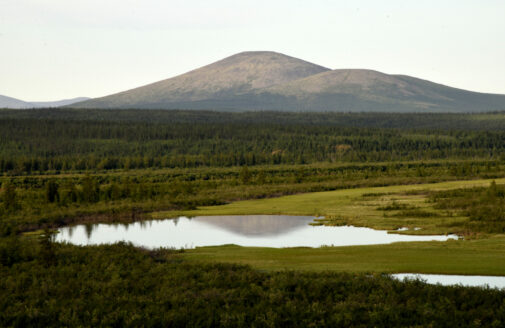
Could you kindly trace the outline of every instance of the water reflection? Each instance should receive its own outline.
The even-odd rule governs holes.
[[[91,239],[92,233],[94,229],[94,227],[97,225],[87,224],[85,225],[84,226],[86,234],[88,240]]]
[[[226,230],[233,233],[245,236],[264,236],[284,234],[302,227],[306,226],[313,221],[314,217],[308,216],[291,216],[269,215],[250,215],[246,216],[202,216],[193,218],[195,221],[202,222],[215,227]]]
[[[150,248],[164,247],[181,248],[191,248],[199,246],[214,246],[226,244],[234,244],[244,246],[284,247],[303,247],[338,246],[384,244],[401,241],[419,241],[457,239],[455,235],[443,236],[416,236],[396,234],[389,234],[384,231],[349,226],[333,227],[308,225],[315,217],[299,216],[265,215],[252,215],[250,216],[203,216],[191,218],[181,217],[176,219],[156,220],[126,224],[92,224],[61,228],[56,237],[56,241],[65,242],[81,245],[89,245],[111,243],[122,241],[132,242],[133,244]]]
[[[475,286],[488,286],[491,288],[498,288],[500,289],[505,288],[505,277],[501,276],[478,276],[456,275],[448,275],[426,274],[422,274],[405,273],[401,274],[393,274],[392,276],[396,278],[401,280],[408,279],[420,279],[430,284],[452,285]]]

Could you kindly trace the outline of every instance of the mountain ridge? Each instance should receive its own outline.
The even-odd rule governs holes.
[[[21,109],[30,108],[30,103],[14,98],[2,95],[0,95],[0,108],[4,108]]]
[[[459,89],[405,75],[392,75],[372,70],[362,69],[340,69],[334,70],[293,57],[271,51],[255,51],[239,53],[180,75],[136,88],[107,96],[73,104],[68,107],[83,108],[100,108],[181,109],[243,111],[252,110],[303,111],[379,111],[402,112],[477,112],[505,110],[505,95],[481,93]]]
[[[0,108],[19,109],[41,108],[45,108],[60,107],[70,105],[79,102],[85,101],[91,99],[87,97],[78,97],[69,99],[65,99],[56,101],[30,102],[2,95],[0,95]]]

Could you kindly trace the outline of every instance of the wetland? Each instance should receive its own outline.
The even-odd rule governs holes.
[[[505,114],[501,113],[471,114],[433,114],[231,113],[190,111],[45,109],[24,111],[0,110],[0,325],[9,327],[44,326],[281,326],[502,326],[505,322],[505,292],[498,287],[505,274]],[[394,274],[414,274],[413,279],[396,279]],[[474,282],[449,279],[461,276]],[[497,288],[482,288],[483,282]]]

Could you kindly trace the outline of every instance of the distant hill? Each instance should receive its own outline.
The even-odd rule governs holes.
[[[13,98],[1,95],[0,96],[0,108],[7,108],[20,109],[31,108],[32,104]]]
[[[116,94],[72,104],[68,107],[83,108],[111,108],[166,109],[207,109],[236,111],[257,110],[301,111],[338,111],[342,112],[371,111],[402,112],[477,112],[505,110],[505,95],[478,93],[454,88],[404,75],[390,75],[371,70],[355,69],[345,69],[333,70],[295,58],[273,52],[260,51],[240,53],[203,67],[172,78]]]
[[[59,107],[74,104],[72,103],[81,102],[91,98],[85,97],[81,97],[75,98],[56,101],[40,102],[28,102],[13,98],[5,96],[0,95],[0,108],[22,109],[37,108],[48,108]]]
[[[55,107],[59,107],[73,104],[79,102],[85,101],[91,99],[87,97],[78,97],[76,98],[66,99],[57,101],[37,102],[31,102],[36,108],[40,108],[45,107],[43,108]]]

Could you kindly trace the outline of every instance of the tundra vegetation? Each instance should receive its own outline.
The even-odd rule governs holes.
[[[375,114],[234,113],[136,110],[44,110],[20,111],[0,110],[0,326],[154,326],[158,325],[223,326],[338,326],[502,326],[505,322],[505,292],[482,288],[429,286],[418,281],[402,282],[393,280],[382,273],[410,272],[504,275],[505,216],[505,114]],[[413,234],[457,233],[465,239],[440,243],[407,243],[377,246],[272,249],[229,246],[199,248],[194,250],[147,250],[124,244],[84,247],[52,243],[53,230],[63,225],[108,222],[127,222],[175,216],[181,214],[296,214],[325,216],[318,224],[334,225],[349,224]]]

